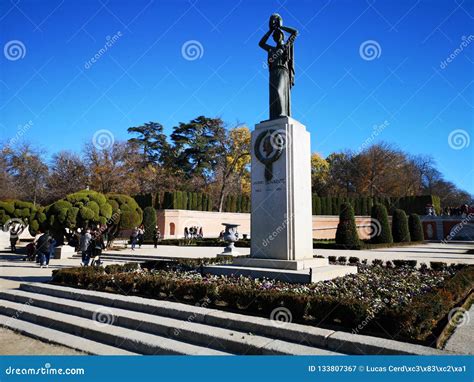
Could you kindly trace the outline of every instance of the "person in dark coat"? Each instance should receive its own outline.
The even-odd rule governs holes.
[[[159,229],[158,226],[156,226],[153,232],[154,249],[155,248],[157,248],[158,242],[160,240],[161,234]]]
[[[50,251],[51,242],[51,238],[48,231],[45,231],[39,238],[37,242],[36,248],[39,255],[40,263],[41,268],[46,267],[48,267]]]

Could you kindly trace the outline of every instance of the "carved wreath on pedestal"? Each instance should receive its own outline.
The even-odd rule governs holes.
[[[265,180],[268,182],[273,178],[272,163],[279,159],[285,146],[286,140],[286,135],[284,130],[279,130],[269,129],[260,133],[257,138],[254,145],[254,150],[256,158],[263,164],[265,165]]]

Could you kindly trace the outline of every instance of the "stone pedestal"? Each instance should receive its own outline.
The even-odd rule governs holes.
[[[231,266],[209,266],[204,269],[207,273],[242,275],[253,277],[265,277],[290,282],[312,282],[330,279],[348,274],[357,272],[357,267],[329,265],[327,259],[314,258],[312,240],[311,156],[310,135],[302,124],[289,116],[262,122],[257,125],[252,133],[251,147],[252,155],[251,161],[252,167],[251,255],[247,258],[235,258]]]
[[[72,257],[75,253],[75,249],[71,246],[67,245],[61,245],[63,246],[58,246],[55,248],[54,259],[63,259],[68,257]]]
[[[311,202],[311,156],[310,137],[304,126],[293,118],[285,117],[274,120],[266,121],[258,124],[252,134],[252,208],[251,223],[252,245],[252,258],[259,259],[291,261],[295,262],[313,258],[313,244]]]

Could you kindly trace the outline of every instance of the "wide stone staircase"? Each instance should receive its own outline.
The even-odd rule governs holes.
[[[199,355],[226,355],[235,354],[246,355],[257,354],[280,355],[290,354],[304,355],[369,354],[443,354],[435,349],[373,337],[364,336],[232,313],[179,303],[113,294],[40,283],[22,283],[19,289],[0,291],[0,325],[41,340],[67,346],[86,353],[105,355],[158,354]]]

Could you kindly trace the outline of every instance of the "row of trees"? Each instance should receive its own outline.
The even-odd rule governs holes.
[[[201,116],[186,123],[181,123],[173,129],[172,134],[168,137],[164,134],[162,124],[151,122],[127,129],[131,136],[128,141],[122,142],[116,141],[110,145],[102,145],[91,142],[85,144],[81,153],[66,151],[53,154],[50,161],[45,160],[46,152],[27,144],[12,147],[7,144],[2,145],[0,152],[0,199],[17,198],[45,205],[51,203],[58,198],[88,187],[104,194],[114,192],[128,195],[161,193],[171,190],[191,192],[205,192],[211,195],[214,209],[222,210],[226,195],[231,194],[250,194],[250,130],[241,124],[228,130],[221,119]]]
[[[370,243],[375,244],[384,244],[408,242],[417,242],[425,240],[421,221],[419,215],[414,213],[409,215],[409,219],[403,210],[399,209],[394,209],[392,213],[392,224],[390,228],[387,209],[383,204],[377,203],[371,209],[371,232]],[[359,246],[361,241],[359,237],[355,220],[354,211],[352,205],[348,203],[344,203],[341,207],[339,222],[336,233],[336,244],[349,248],[354,248]]]
[[[312,200],[312,215],[339,215],[343,204],[350,203],[356,215],[361,216],[365,216],[370,214],[373,205],[379,203],[384,205],[390,212],[394,209],[398,208],[403,210],[408,213],[426,214],[426,205],[432,205],[438,214],[441,212],[440,199],[438,196],[428,195],[424,195],[397,197],[372,197],[368,196],[356,197],[337,197],[326,196],[320,197],[313,193]]]
[[[141,224],[143,217],[143,212],[134,199],[127,195],[111,193],[105,195],[95,191],[83,190],[68,195],[44,207],[28,202],[14,200],[0,202],[0,226],[8,226],[12,222],[29,226],[30,233],[34,235],[39,231],[49,230],[59,244],[63,243],[64,237],[67,237],[78,228],[85,228],[100,225],[103,233],[107,234],[110,242],[124,229],[130,229]]]
[[[221,119],[200,116],[190,121],[179,123],[168,137],[164,132],[163,126],[156,121],[128,128],[130,139],[108,145],[86,143],[80,153],[65,151],[54,153],[48,161],[45,152],[28,144],[21,144],[12,148],[9,144],[2,144],[0,151],[0,200],[16,198],[45,205],[76,191],[89,188],[105,194],[113,192],[127,195],[148,194],[157,195],[168,191],[203,192],[210,195],[213,210],[224,211],[227,195],[250,195],[250,130],[241,124],[229,129]],[[443,206],[456,206],[471,202],[471,196],[443,178],[432,158],[425,156],[412,156],[385,143],[378,143],[356,152],[333,153],[324,158],[316,153],[312,155],[312,191],[319,196],[353,197],[358,196],[398,197],[428,194],[439,195]]]
[[[378,143],[370,146],[359,152],[348,151],[330,154],[326,159],[317,154],[312,154],[312,191],[320,196],[335,196],[354,197],[358,196],[375,197],[396,197],[426,195],[436,195],[440,197],[442,206],[458,206],[472,203],[473,196],[457,187],[452,183],[444,179],[433,158],[429,156],[419,155],[411,155],[386,143]]]

